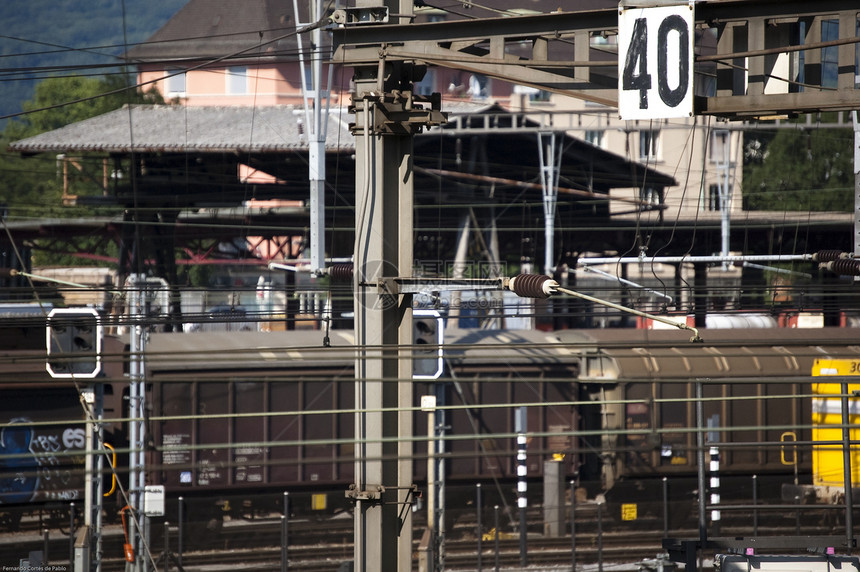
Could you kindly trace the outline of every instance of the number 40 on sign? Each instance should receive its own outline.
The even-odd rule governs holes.
[[[680,4],[671,6],[641,7],[623,6],[619,8],[618,61],[619,84],[618,89],[618,106],[621,119],[655,119],[685,117],[693,115],[693,57],[694,18],[692,4]]]

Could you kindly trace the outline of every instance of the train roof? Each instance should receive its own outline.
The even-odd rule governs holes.
[[[588,365],[579,370],[580,379],[586,381],[611,381],[653,379],[674,379],[681,380],[719,378],[809,377],[815,358],[860,359],[860,332],[850,328],[701,330],[703,343],[691,343],[689,332],[676,330],[597,329],[546,332],[534,330],[460,330],[448,328],[445,333],[445,355],[451,366],[512,367],[526,365],[567,367],[585,361]],[[279,332],[228,332],[152,334],[146,348],[148,372],[157,375],[171,372],[256,370],[303,368],[351,368],[356,357],[353,330],[331,330],[329,347],[324,346],[324,333],[318,330]]]
[[[692,379],[745,379],[764,381],[768,378],[780,380],[786,377],[810,377],[814,360],[822,358],[860,359],[860,332],[850,328],[791,329],[786,328],[747,329],[700,329],[702,342],[692,343],[688,331],[672,330],[571,330],[556,332],[562,344],[567,344],[589,359],[580,376],[582,380],[611,381],[652,379],[688,381]]]
[[[172,371],[210,370],[279,369],[295,367],[319,368],[352,366],[356,357],[353,330],[332,330],[329,335],[329,347],[324,346],[324,332],[317,330],[300,331],[175,333],[151,334],[146,347],[146,370],[151,373],[166,373]],[[551,360],[561,363],[571,354],[559,345],[559,339],[551,333],[528,330],[449,330],[445,334],[445,354],[447,359],[458,362],[467,361],[471,364],[545,364]]]
[[[146,345],[146,372],[155,374],[176,371],[231,371],[253,369],[282,369],[300,365],[307,367],[340,366],[353,365],[355,358],[353,330],[331,330],[329,337],[329,347],[324,346],[324,333],[316,330],[299,330],[301,331],[171,333],[151,334]]]

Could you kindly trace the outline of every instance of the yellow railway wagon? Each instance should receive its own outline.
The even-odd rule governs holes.
[[[842,381],[812,383],[812,423],[813,455],[813,484],[820,499],[834,502],[844,491],[843,434]],[[860,399],[852,395],[860,395],[860,360],[840,359],[818,359],[814,361],[812,377],[843,376],[858,376],[858,383],[848,383],[848,394],[853,396],[848,400],[850,440],[854,442],[860,439]],[[851,447],[851,482],[855,488],[860,482],[860,447],[855,445]]]

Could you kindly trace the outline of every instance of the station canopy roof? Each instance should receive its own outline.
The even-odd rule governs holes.
[[[48,152],[62,153],[103,152],[115,154],[136,153],[217,153],[226,152],[274,153],[308,149],[307,138],[304,134],[304,111],[290,106],[203,106],[191,107],[171,105],[130,105],[111,112],[12,143],[8,150],[28,154]],[[348,129],[348,116],[346,110],[336,109],[342,113],[329,113],[327,148],[353,150],[354,140]]]
[[[233,166],[242,163],[276,177],[276,185],[257,185],[255,198],[306,199],[308,190],[307,143],[304,111],[293,107],[134,105],[12,143],[8,150],[25,154],[53,153],[62,154],[101,153],[120,156],[135,153],[146,157],[148,172],[160,174],[137,182],[150,203],[168,198],[194,208],[204,199],[207,205],[236,206],[248,198],[247,188],[236,186]],[[454,103],[449,114],[468,118],[463,122],[415,136],[414,165],[426,169],[441,168],[452,173],[459,171],[479,176],[483,173],[532,184],[531,193],[540,193],[533,186],[541,180],[536,134],[540,125],[519,119],[497,105]],[[672,177],[561,132],[561,186],[606,192],[611,188],[638,187],[644,181],[657,188],[678,184]],[[326,142],[327,171],[340,196],[353,196],[355,139],[348,128],[352,115],[342,108],[334,108],[329,112]],[[416,177],[416,198],[419,202],[436,194],[438,176],[422,177],[421,169]],[[195,156],[196,171],[208,174],[191,180],[175,169],[187,169],[189,155]],[[484,164],[479,168],[467,165],[456,155],[466,150]],[[505,184],[495,184],[498,201],[505,202]],[[494,117],[493,128],[481,129],[487,116]],[[520,194],[523,189],[509,183],[510,191]],[[491,185],[499,181],[488,180],[471,186]],[[116,192],[118,202],[123,203],[123,188]],[[220,179],[212,179],[216,170]],[[200,165],[214,165],[204,170]]]

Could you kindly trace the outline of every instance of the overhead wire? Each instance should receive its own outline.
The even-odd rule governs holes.
[[[672,244],[677,230],[681,215],[682,208],[685,203],[688,188],[691,177],[693,157],[694,156],[693,145],[695,141],[695,135],[697,132],[698,118],[694,118],[693,123],[690,128],[688,137],[685,142],[684,149],[689,157],[682,189],[677,212],[672,223],[671,230],[668,240],[655,251],[650,267],[653,276],[659,281],[663,288],[664,293],[668,292],[668,288],[661,278],[657,274],[654,261],[662,251],[667,249]],[[676,174],[679,167],[680,166],[676,166]],[[678,271],[680,274],[680,266]],[[680,302],[676,305],[680,306]]]
[[[0,67],[0,74],[45,71],[57,71],[81,69],[93,69],[119,67],[128,66],[131,62],[124,56],[113,53],[108,53],[97,51],[122,48],[126,51],[131,48],[153,45],[168,44],[201,40],[224,39],[237,36],[247,36],[251,34],[264,34],[272,32],[281,32],[289,28],[273,28],[269,29],[219,34],[212,34],[204,36],[191,36],[166,40],[139,42],[135,44],[98,46],[80,48],[11,36],[0,35],[0,37],[22,42],[27,42],[56,47],[61,49],[48,52],[33,52],[0,54],[0,61],[4,58],[27,57],[43,54],[86,53],[112,59],[119,60],[113,63],[98,63],[92,62],[76,64],[60,64],[41,66],[31,66],[15,68]],[[182,59],[146,60],[150,63],[165,65],[180,65],[186,62],[196,63],[207,57],[198,57]],[[266,51],[266,57],[298,57],[298,50],[279,50]],[[243,54],[230,54],[226,58],[238,57]],[[271,41],[278,42],[286,37],[282,36]]]
[[[128,89],[124,88],[110,91],[96,96],[81,98],[71,102],[67,102],[43,107],[37,110],[29,110],[25,112],[18,113],[5,116],[0,119],[5,119],[48,109],[55,109],[66,105],[88,101],[109,95],[121,93],[125,93],[130,96],[130,90],[163,79],[159,78],[160,79],[148,82],[142,82]],[[132,167],[131,170],[132,192],[134,204],[134,218],[137,219],[139,215],[137,211],[138,204],[138,192],[136,184],[136,172],[133,145],[132,148],[131,163]],[[86,417],[89,422],[95,422],[93,415],[85,399],[83,389],[78,383],[76,377],[72,375],[71,380],[74,384]],[[142,256],[141,239],[138,225],[134,225],[137,246],[135,250],[137,273],[142,275]],[[16,247],[9,228],[4,218],[2,223],[20,264],[24,267],[24,263],[22,258]],[[148,559],[154,564],[154,558],[143,534],[139,535]],[[221,61],[231,56],[225,56],[212,60],[202,64],[197,64],[200,67]],[[123,0],[122,4],[123,16],[123,31],[125,39],[125,4]],[[129,128],[132,129],[132,109],[129,105]],[[28,276],[33,294],[38,296],[33,283]],[[237,55],[248,51],[252,48],[246,48],[230,55]],[[322,25],[322,21],[320,21],[306,28],[316,27]],[[121,484],[120,485],[120,490],[124,497],[128,498]],[[43,314],[47,317],[46,308],[40,303]],[[138,528],[140,524],[137,519],[132,520]],[[185,73],[190,70],[184,70],[180,73]],[[293,34],[286,34],[283,37],[289,36]],[[276,41],[281,38],[277,38],[271,41]]]
[[[525,227],[527,225],[522,225]],[[530,225],[529,224],[529,226],[530,226]]]
[[[136,83],[127,87],[111,90],[97,95],[85,97],[32,110],[19,112],[0,116],[0,120],[3,120],[28,114],[63,107],[74,104],[89,101],[111,95],[122,93],[148,85],[157,83],[171,77],[204,68],[244,54],[260,46],[255,45],[237,50],[228,54],[212,58],[208,58],[204,61],[179,71],[151,80]],[[325,19],[309,25],[302,29],[281,35],[261,43],[261,45],[267,45],[299,34],[324,25]]]

